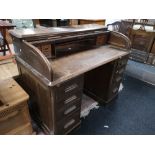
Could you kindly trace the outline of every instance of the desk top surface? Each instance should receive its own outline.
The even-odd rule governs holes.
[[[103,65],[107,63],[117,59],[128,54],[129,53],[125,50],[119,49],[120,48],[115,48],[109,45],[108,45],[93,49],[82,52],[80,52],[68,56],[53,60],[49,60],[54,74],[54,80],[51,85],[55,85],[60,83],[77,76],[93,69]]]
[[[23,29],[18,29],[10,30],[9,32],[14,36],[18,38],[24,38],[40,36],[47,35],[53,35],[65,33],[70,33],[79,32],[95,30],[103,29],[107,29],[106,27],[101,25],[95,24],[85,24],[83,25],[75,25],[71,26],[57,27],[43,28],[39,28]]]

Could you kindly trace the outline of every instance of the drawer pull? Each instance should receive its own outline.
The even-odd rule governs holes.
[[[76,84],[72,84],[72,85],[68,87],[65,89],[65,93],[69,92],[73,90],[79,86]]]
[[[116,80],[116,82],[120,82],[122,78],[121,77],[117,77]]]
[[[75,120],[76,119],[73,119],[71,120],[67,123],[65,124],[64,129],[66,129],[73,124],[74,124]]]
[[[116,93],[118,89],[119,88],[114,88],[113,91],[113,93]]]
[[[76,97],[78,96],[74,95],[63,102],[65,103],[63,104],[67,104],[76,99],[78,98]]]
[[[66,115],[70,113],[76,109],[76,106],[75,105],[71,107],[64,112],[64,115]]]
[[[124,70],[124,69],[123,67],[120,71],[119,69],[119,74],[122,74]]]

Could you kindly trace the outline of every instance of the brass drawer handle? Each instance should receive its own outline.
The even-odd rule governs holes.
[[[77,107],[75,105],[71,107],[64,112],[64,115],[66,115],[70,113],[76,109]]]
[[[76,119],[72,119],[67,123],[65,124],[64,129],[66,129],[73,124],[74,124],[75,120]]]
[[[63,102],[65,103],[63,104],[67,104],[76,99],[78,98],[76,97],[78,96],[74,95]]]
[[[79,86],[76,84],[72,84],[72,85],[68,87],[65,89],[65,93],[69,92],[73,90]]]

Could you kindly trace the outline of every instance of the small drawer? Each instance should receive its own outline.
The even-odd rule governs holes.
[[[56,86],[56,101],[60,101],[67,97],[68,97],[77,92],[80,90],[82,90],[83,86],[83,76],[81,76],[70,80],[66,82]]]
[[[56,107],[55,105],[56,109],[64,108],[62,107],[68,106],[82,99],[82,91],[83,90],[79,91],[75,93],[73,92],[65,96],[61,101],[57,102],[56,103]]]
[[[122,59],[118,61],[117,65],[117,69],[118,68],[126,66],[128,59],[126,58],[127,59]]]
[[[56,120],[58,120],[56,121],[61,120],[72,115],[74,115],[75,112],[79,109],[80,109],[81,105],[81,99],[80,99],[75,102],[60,109],[56,109]]]
[[[120,68],[116,69],[115,73],[114,74],[114,78],[121,76],[122,76],[125,70],[125,67],[127,66],[123,66]]]
[[[44,55],[48,58],[50,58],[52,56],[52,52],[51,45],[49,44],[44,44],[46,45],[41,45],[41,50]]]
[[[50,44],[46,44],[41,46],[42,48],[42,52],[51,52],[51,45]]]
[[[69,117],[70,118],[66,118],[59,122],[59,120],[56,126],[56,132],[54,133],[59,134],[67,134],[79,125],[80,125],[80,109],[76,111],[73,116]]]
[[[119,75],[115,75],[113,78],[112,82],[115,83],[120,83],[122,80],[122,74],[121,76]]]
[[[110,98],[112,98],[116,95],[118,94],[118,89],[119,91],[120,82],[119,84],[115,85],[112,86],[111,89],[109,93]]]
[[[115,78],[115,80],[118,84],[119,83],[122,81],[122,78],[123,77],[119,76]]]
[[[106,44],[107,40],[107,35],[99,35],[98,37],[97,35],[96,44],[97,46],[98,44],[98,46]]]

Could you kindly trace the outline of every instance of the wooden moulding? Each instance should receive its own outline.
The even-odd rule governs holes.
[[[115,46],[121,47],[125,49],[130,50],[131,48],[131,42],[128,37],[123,34],[119,32],[113,31],[110,32],[110,36],[108,42],[108,43]]]

